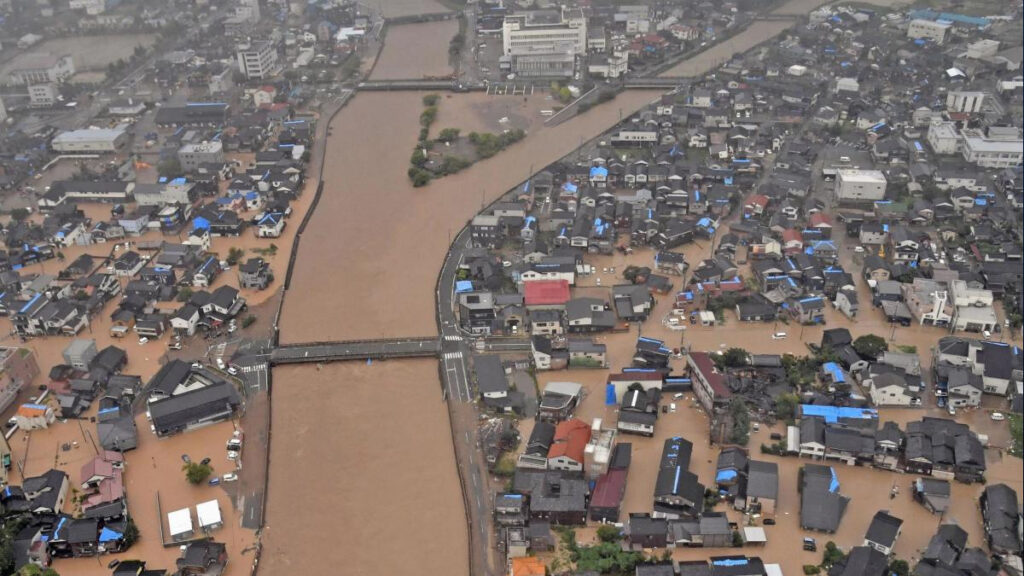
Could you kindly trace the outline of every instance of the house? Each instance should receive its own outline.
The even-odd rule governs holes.
[[[1021,520],[1018,494],[1008,485],[1000,483],[994,485],[986,486],[979,501],[980,502],[987,542],[992,553],[997,554],[1020,554],[1022,550],[1020,539],[1020,526]]]
[[[71,366],[80,370],[88,370],[93,360],[98,354],[95,340],[76,338],[65,348],[62,354],[66,364]]]
[[[546,567],[543,561],[535,556],[524,556],[509,559],[509,576],[547,576]]]
[[[640,550],[656,548],[666,548],[668,543],[668,521],[664,518],[655,517],[650,514],[640,513],[630,513],[626,530],[626,540],[631,550]]]
[[[23,479],[22,488],[25,496],[29,501],[29,511],[35,514],[59,514],[63,508],[68,491],[69,483],[67,475],[61,470],[51,469],[40,476],[31,477]]]
[[[974,373],[966,367],[950,367],[946,380],[946,386],[947,404],[956,408],[971,407],[976,407],[980,405],[983,392],[983,379],[981,375]]]
[[[887,556],[891,555],[896,542],[901,532],[903,521],[896,517],[891,515],[884,511],[879,511],[874,516],[866,532],[863,545],[873,548],[878,551]]]
[[[560,370],[568,367],[568,351],[563,348],[556,349],[551,338],[544,335],[535,335],[531,337],[531,350],[534,367],[539,371],[552,370]]]
[[[179,576],[219,576],[223,573],[228,561],[228,557],[225,544],[208,539],[191,541],[181,546],[181,555],[176,561]]]
[[[839,492],[840,486],[834,467],[806,464],[802,468],[802,482],[801,491],[800,526],[804,529],[832,533],[836,533],[850,499]]]
[[[837,576],[887,576],[889,572],[888,567],[889,563],[887,556],[876,549],[868,546],[856,546],[851,549],[848,555],[828,572]]]
[[[949,509],[951,501],[951,487],[949,481],[931,478],[921,477],[914,481],[913,486],[913,498],[920,503],[932,514],[942,514]]]
[[[543,421],[556,422],[566,419],[571,415],[581,398],[582,387],[579,383],[563,382],[550,382],[544,387],[538,407],[538,418]]]
[[[538,310],[564,310],[566,304],[570,299],[570,289],[568,281],[562,279],[558,280],[540,280],[524,283],[522,289],[526,308],[531,311]]]
[[[28,431],[48,428],[54,421],[56,417],[53,407],[45,405],[27,403],[20,406],[15,414],[15,419],[19,429]]]
[[[200,318],[200,313],[198,308],[191,304],[185,304],[174,313],[170,319],[170,325],[177,335],[192,336],[195,334]]]
[[[256,221],[256,227],[255,232],[257,237],[262,238],[277,238],[281,236],[286,226],[285,215],[280,212],[266,212],[260,219]]]
[[[645,390],[640,382],[629,385],[622,397],[617,423],[617,428],[620,432],[638,434],[651,437],[654,433],[660,399],[660,389]]]
[[[959,574],[954,568],[965,551],[968,538],[967,532],[957,524],[948,523],[940,525],[928,544],[921,556],[921,563],[915,568],[914,573],[923,576],[930,574]],[[946,570],[940,573],[939,569]]]
[[[790,309],[790,315],[797,321],[802,324],[817,324],[825,322],[825,310],[824,299],[819,296],[814,296],[793,300],[789,303]]]
[[[155,435],[162,437],[212,424],[232,417],[241,404],[241,400],[233,384],[223,380],[217,379],[206,385],[153,401],[148,402],[148,411]]]
[[[737,508],[745,510],[749,514],[760,514],[763,520],[771,520],[775,519],[775,513],[778,496],[778,482],[779,476],[778,463],[750,460],[747,465],[747,477],[745,494],[743,498],[739,498],[733,503]]]
[[[703,510],[705,486],[699,482],[697,476],[689,470],[693,444],[681,437],[674,437],[665,440],[654,491],[653,517],[673,519],[699,517]]]
[[[904,460],[906,471],[912,474],[930,475],[945,478],[952,477],[961,482],[983,482],[986,466],[983,447],[977,436],[966,425],[948,419],[925,417],[918,421],[908,422],[906,428],[906,440],[904,452]]]
[[[527,524],[529,516],[528,502],[521,494],[501,493],[497,493],[494,498],[493,511],[495,523],[501,526],[522,526]]]
[[[123,392],[116,397],[107,396],[100,399],[97,415],[97,435],[100,445],[106,450],[120,452],[135,449],[138,443],[137,429],[131,407],[131,395],[125,395]],[[108,395],[112,391],[108,383]]]
[[[239,266],[238,277],[240,287],[244,289],[251,289],[262,290],[267,288],[274,278],[269,265],[263,258],[249,258],[246,262]]]
[[[554,525],[582,525],[586,523],[588,482],[574,473],[559,471],[543,471],[518,468],[512,480],[512,491],[529,496],[531,522],[538,520],[547,521]]]
[[[539,421],[534,427],[523,451],[520,455],[517,462],[517,468],[547,470],[547,456],[555,435],[555,425],[547,421]]]
[[[588,367],[607,368],[607,354],[606,345],[602,343],[596,343],[590,340],[574,339],[568,339],[568,359],[570,367]]]
[[[584,450],[589,442],[591,435],[591,427],[582,421],[577,419],[570,419],[557,424],[553,441],[548,453],[548,470],[561,470],[573,472],[582,472],[584,465]]]
[[[556,309],[541,308],[543,309],[533,310],[529,314],[530,322],[530,333],[534,335],[559,335],[563,334],[564,330],[561,311]]]
[[[713,413],[715,406],[725,406],[731,397],[731,392],[726,384],[723,375],[717,369],[708,354],[704,352],[691,352],[687,357],[687,364],[692,376],[694,393],[698,401],[707,413]]]
[[[504,368],[502,366],[500,357],[496,355],[475,355],[474,360],[475,377],[478,390],[485,402],[491,407],[497,407],[502,399],[508,398],[509,388]]]
[[[668,522],[668,535],[669,541],[666,547],[731,547],[733,543],[733,531],[726,516],[720,513],[712,513],[708,512],[697,519],[672,520]]]
[[[569,332],[586,332],[610,330],[615,328],[617,323],[615,313],[610,310],[607,302],[599,298],[584,297],[571,299],[566,305],[566,322]]]
[[[617,522],[620,514],[620,507],[625,493],[628,470],[631,460],[631,443],[620,443],[613,448],[607,472],[598,477],[591,497],[589,513],[591,521],[602,522]]]
[[[616,313],[620,319],[630,321],[638,321],[646,319],[653,305],[653,299],[647,288],[642,285],[615,285],[612,289],[614,306]]]
[[[864,380],[862,384],[869,388],[869,393],[873,403],[877,406],[919,406],[921,402],[920,394],[911,390],[906,379],[898,373],[888,372],[879,374],[873,375],[869,378]]]

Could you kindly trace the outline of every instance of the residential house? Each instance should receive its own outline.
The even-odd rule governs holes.
[[[238,277],[240,287],[244,289],[251,289],[262,290],[267,288],[274,278],[269,265],[263,258],[258,257],[249,259],[239,266]]]
[[[572,472],[582,472],[584,467],[584,450],[589,442],[591,435],[590,426],[578,419],[570,419],[557,424],[553,441],[548,453],[548,470],[560,470]]]
[[[865,535],[863,545],[873,548],[886,556],[892,555],[895,544],[900,535],[903,523],[901,519],[891,515],[884,511],[879,511],[874,516]]]
[[[1019,500],[1018,494],[1008,485],[1001,483],[993,485],[986,486],[979,501],[981,506],[984,527],[989,548],[993,554],[1013,554],[1020,555],[1022,550],[1020,537],[1021,523]]]
[[[800,525],[802,529],[832,533],[836,533],[850,499],[839,492],[840,484],[834,468],[827,466],[805,464],[802,468],[801,506],[800,511]]]

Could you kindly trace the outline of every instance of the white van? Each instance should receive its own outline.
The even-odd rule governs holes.
[[[772,335],[772,339],[775,340],[781,340],[786,338],[788,333],[784,332],[777,332]]]

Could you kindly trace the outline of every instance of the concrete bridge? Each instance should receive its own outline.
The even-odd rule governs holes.
[[[448,20],[453,19],[458,17],[460,13],[448,11],[450,12],[445,12],[422,14],[393,17],[385,17],[385,20],[388,25],[395,25],[421,23]]]
[[[441,350],[441,343],[438,337],[415,337],[397,339],[304,343],[279,346],[270,352],[270,364],[275,365],[301,363],[316,363],[373,359],[380,360],[398,358],[439,357]]]
[[[483,91],[487,88],[482,84],[461,84],[456,81],[445,80],[407,79],[405,80],[391,80],[367,81],[359,83],[357,87],[359,91],[415,91],[448,90],[455,92]]]
[[[687,81],[681,78],[645,77],[627,78],[623,83],[623,87],[627,88],[648,89],[673,89],[678,87]]]

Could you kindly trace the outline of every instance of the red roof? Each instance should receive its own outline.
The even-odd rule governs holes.
[[[727,398],[731,396],[731,393],[724,383],[724,378],[715,368],[714,364],[709,355],[705,352],[691,352],[688,357],[693,365],[700,374],[703,379],[708,383],[714,394],[715,398]]]
[[[548,459],[564,456],[580,463],[584,462],[584,450],[591,437],[591,427],[584,422],[575,418],[558,423],[556,429],[553,442],[549,450]]]
[[[786,243],[793,241],[802,242],[802,235],[800,231],[795,229],[787,229],[783,231],[782,236],[783,242]]]
[[[750,197],[748,204],[752,206],[757,205],[763,208],[767,207],[769,200],[765,195],[758,194]]]
[[[542,280],[532,281],[524,283],[524,301],[527,306],[548,305],[552,305],[565,304],[570,298],[570,294],[569,281],[564,280]]]
[[[626,484],[627,470],[623,469],[614,469],[605,474],[600,476],[596,482],[590,505],[593,507],[612,508],[618,508],[622,500]]]
[[[810,215],[809,222],[811,227],[825,226],[832,227],[832,221],[830,217],[826,214],[822,212],[816,212]]]

